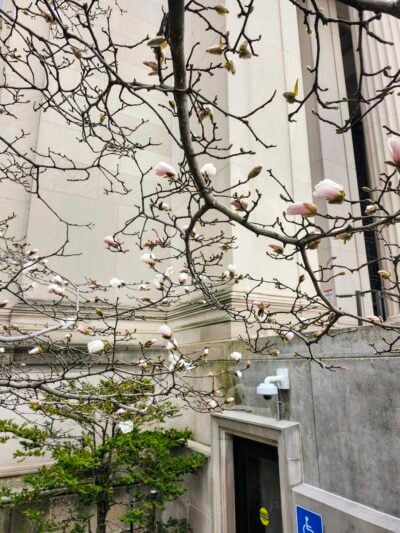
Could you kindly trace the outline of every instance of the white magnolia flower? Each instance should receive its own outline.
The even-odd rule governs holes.
[[[5,348],[4,347],[0,347],[0,353],[5,353]]]
[[[48,287],[48,293],[50,294],[54,294],[60,296],[64,296],[65,294],[65,288],[55,284],[50,284]]]
[[[120,433],[126,434],[131,433],[133,430],[134,426],[132,421],[122,421],[118,423],[116,427],[122,432]]]
[[[237,266],[233,264],[229,264],[226,271],[224,272],[223,277],[226,278],[234,279],[237,274],[238,270]]]
[[[115,413],[115,415],[120,416],[126,413],[126,409],[122,408],[119,408]]]
[[[142,261],[150,266],[154,266],[156,262],[156,258],[154,254],[150,253],[146,253],[141,256],[141,261]]]
[[[88,342],[87,346],[89,354],[98,354],[104,351],[105,349],[105,343],[101,340],[94,340],[89,342]]]
[[[211,409],[214,409],[219,406],[218,405],[217,401],[213,399],[209,399],[206,403],[207,403],[207,407]]]
[[[241,360],[242,356],[243,355],[239,352],[235,351],[230,354],[230,357],[233,361],[238,362]]]
[[[188,276],[185,272],[181,272],[179,276],[179,283],[180,285],[184,285],[187,281],[188,280]]]
[[[169,370],[172,371],[176,369],[178,369],[191,370],[195,368],[195,365],[191,362],[185,361],[183,357],[179,354],[176,354],[172,352],[169,352],[169,354],[168,359],[170,364],[169,366]]]
[[[29,356],[30,355],[37,355],[43,353],[44,349],[40,346],[37,346],[28,351]]]
[[[54,284],[62,286],[64,285],[68,285],[68,282],[65,280],[59,275],[56,275],[51,278],[51,283]]]
[[[114,277],[110,279],[109,285],[114,288],[119,288],[125,285],[125,283],[124,281],[119,279],[115,277]]]
[[[234,373],[236,377],[240,379],[240,377],[241,379],[243,375],[242,371],[238,370],[236,371],[234,372],[236,373]]]
[[[216,175],[217,171],[215,166],[211,163],[207,163],[201,167],[200,172],[203,177],[208,180],[212,178]]]

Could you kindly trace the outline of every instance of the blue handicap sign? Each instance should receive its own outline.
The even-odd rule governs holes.
[[[322,516],[314,512],[300,506],[296,506],[297,526],[297,533],[323,533],[323,521]]]

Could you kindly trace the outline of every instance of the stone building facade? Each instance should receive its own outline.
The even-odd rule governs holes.
[[[282,348],[280,357],[271,361],[246,353],[254,366],[231,391],[239,401],[233,410],[212,416],[187,412],[175,422],[194,431],[194,446],[210,456],[210,463],[203,475],[188,480],[189,491],[174,511],[189,517],[194,533],[242,533],[236,525],[233,437],[259,442],[278,449],[282,527],[285,533],[296,532],[296,504],[322,515],[327,533],[344,532],[375,533],[400,530],[399,456],[400,405],[396,389],[399,358],[396,354],[385,357],[374,356],[368,343],[377,340],[372,326],[343,334],[338,341],[328,339],[320,345],[322,360],[339,362],[343,368],[332,373],[306,361],[294,359]],[[293,124],[287,121],[287,103],[281,98],[254,123],[268,141],[280,147],[268,153],[268,164],[285,182],[292,195],[310,193],[314,184],[325,177],[341,182],[354,200],[359,198],[361,166],[367,167],[369,183],[378,179],[387,155],[382,127],[385,123],[399,132],[400,103],[396,98],[388,99],[365,119],[362,130],[341,135],[317,120],[311,111],[317,103],[311,101]],[[145,280],[148,273],[135,250],[122,256],[107,253],[101,238],[114,232],[130,215],[137,190],[125,196],[104,195],[101,175],[84,182],[69,183],[64,175],[51,175],[42,182],[42,192],[60,214],[82,224],[92,223],[94,229],[81,229],[75,251],[82,255],[53,263],[67,276],[81,281],[88,271],[94,279],[130,278],[132,271]],[[234,78],[214,76],[220,99],[244,111],[259,101],[259,95],[281,94],[299,78],[301,91],[306,91],[310,80],[305,66],[312,62],[316,52],[292,3],[282,0],[259,3],[253,29],[264,36],[258,44],[259,55],[250,66],[244,65]],[[222,313],[184,302],[168,311],[168,321],[187,350],[206,344],[210,347],[210,369],[222,364],[234,348],[246,352],[236,339],[238,326]],[[61,230],[51,213],[43,211],[41,203],[20,187],[6,182],[1,184],[0,210],[18,214],[13,230],[44,252],[57,248]],[[76,141],[77,132],[52,113],[34,112],[31,104],[27,104],[17,122],[6,117],[1,119],[10,136],[22,129],[30,134],[26,141],[26,150],[45,151],[49,145],[65,146],[80,163],[88,157]],[[353,56],[355,36],[332,24],[320,33],[325,45],[321,84],[328,87],[333,99],[346,91],[358,66]],[[356,292],[366,293],[361,302],[364,316],[373,312],[376,301],[371,295],[371,287],[380,292],[375,278],[355,270],[352,276],[336,277],[327,288],[339,306],[356,311]],[[133,28],[144,35],[153,35],[159,27],[162,0],[118,0],[126,12],[117,26],[121,39],[129,39]],[[322,264],[334,255],[343,264],[356,266],[365,263],[368,254],[380,251],[368,250],[361,235],[345,245],[332,239],[318,250],[318,261]],[[232,230],[241,246],[229,252],[229,260],[244,272],[251,256],[254,275],[264,273],[266,252],[257,248],[256,240],[237,228]],[[282,420],[277,422],[275,400],[265,400],[254,392],[262,377],[273,375],[278,367],[289,368],[290,389],[281,393]],[[367,59],[373,71],[376,62],[400,63],[399,22],[389,18],[375,29],[396,44],[381,59],[382,50],[368,49]],[[147,133],[164,141],[145,152],[146,164],[177,160],[177,148],[164,136],[160,125],[148,114]],[[16,323],[26,328],[36,328],[38,318],[17,303],[10,309],[0,309],[0,321]],[[157,329],[166,317],[160,313],[134,324],[141,340]],[[0,456],[0,476],[5,478],[23,473],[21,467],[10,463],[12,447]],[[229,116],[220,127],[227,144],[245,134]],[[220,169],[221,180],[229,184],[230,177],[247,170],[234,158]],[[342,6],[331,0],[320,0],[327,14],[352,17]],[[129,61],[122,66],[139,78],[148,74],[140,58],[134,63]],[[281,213],[269,183],[263,191],[270,199],[267,207],[272,216]],[[284,293],[272,290],[267,296],[276,307],[289,305]],[[128,164],[120,168],[122,177],[133,184],[138,178]],[[295,261],[282,265],[288,278],[300,275]],[[220,21],[221,27],[234,28],[239,22],[232,13]],[[241,284],[225,295],[228,300],[238,298],[247,287]],[[188,40],[198,40],[199,29],[188,24]],[[346,101],[336,110],[340,117],[350,113]],[[390,306],[385,310],[389,318],[397,316],[398,310]],[[392,227],[393,240],[399,242],[398,227]],[[35,463],[24,463],[24,471],[37,467]],[[141,114],[128,116],[134,122],[143,118]],[[246,138],[247,145],[256,149],[254,140]],[[365,149],[360,156],[361,138]]]

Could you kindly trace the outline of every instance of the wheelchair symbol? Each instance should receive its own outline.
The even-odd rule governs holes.
[[[309,525],[309,519],[306,515],[305,517],[305,523],[302,528],[302,532],[305,533],[314,533],[314,529]]]

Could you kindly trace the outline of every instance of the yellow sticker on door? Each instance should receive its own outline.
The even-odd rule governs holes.
[[[261,522],[264,526],[268,526],[270,522],[269,518],[269,514],[268,510],[264,507],[261,507],[259,512],[260,516],[260,520]]]

